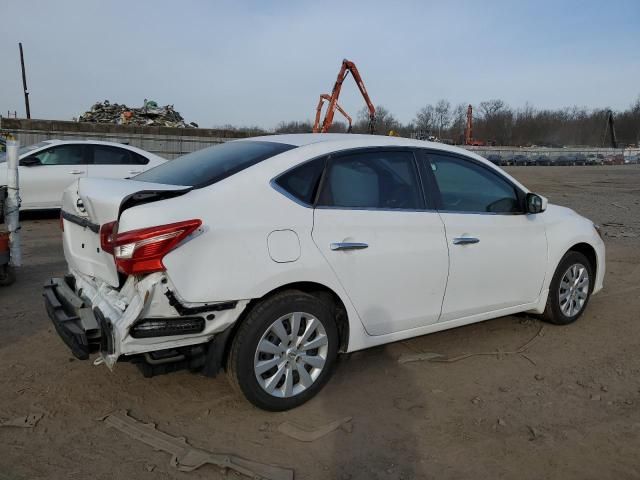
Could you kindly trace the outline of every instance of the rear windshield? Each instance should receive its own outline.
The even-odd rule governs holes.
[[[269,158],[294,148],[292,145],[265,141],[233,141],[200,150],[174,159],[133,177],[137,181],[176,185],[191,186],[197,188],[213,184],[238,172]]]

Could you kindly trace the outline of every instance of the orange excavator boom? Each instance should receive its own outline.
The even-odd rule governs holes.
[[[327,94],[321,94],[319,101],[317,106],[315,119],[313,129],[313,133],[318,133],[320,130],[320,120],[322,108],[325,101],[331,101],[331,96]],[[352,118],[344,111],[340,105],[336,102],[334,105],[337,110],[344,116],[348,123],[348,127],[347,131],[349,134],[352,130]]]
[[[465,135],[465,145],[471,145],[473,141],[473,128],[472,105],[468,105],[466,122]]]
[[[337,106],[338,99],[340,94],[343,83],[349,73],[351,73],[366,103],[369,113],[369,130],[372,135],[375,130],[375,108],[369,96],[361,76],[355,64],[344,58],[341,68],[339,72],[330,97],[329,98],[329,105],[324,120],[319,132],[326,133],[332,124],[336,108],[343,113],[344,111]],[[319,124],[319,117],[317,112],[317,119]]]

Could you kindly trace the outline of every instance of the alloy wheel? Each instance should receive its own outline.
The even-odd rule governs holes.
[[[322,323],[314,316],[308,313],[300,312],[293,312],[279,318],[268,327],[258,342],[254,358],[254,372],[258,383],[264,391],[275,397],[288,398],[298,395],[312,385],[324,369],[328,353],[328,337]]]
[[[559,287],[559,293],[558,297],[561,311],[566,317],[572,317],[578,314],[584,306],[589,294],[589,290],[590,286],[588,269],[583,265],[579,263],[575,263],[568,268],[561,279]]]

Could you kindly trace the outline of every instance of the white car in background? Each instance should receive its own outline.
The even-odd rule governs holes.
[[[258,407],[283,411],[301,404],[316,394],[329,378],[338,352],[349,352],[523,311],[541,314],[549,322],[568,325],[583,313],[591,295],[602,288],[605,269],[605,249],[596,225],[567,208],[551,205],[482,157],[462,149],[441,144],[392,137],[331,134],[271,135],[232,142],[194,152],[127,180],[82,179],[64,191],[62,214],[64,251],[70,273],[64,278],[51,279],[44,287],[45,305],[59,335],[78,358],[87,359],[94,351],[112,369],[118,359],[136,361],[147,376],[187,367],[213,376],[224,367],[233,385]]]
[[[94,177],[121,179],[139,174],[148,169],[166,162],[163,158],[138,148],[119,143],[98,141],[78,141],[48,140],[19,149],[19,173],[21,210],[49,209],[60,208],[63,190],[79,178]],[[7,173],[6,151],[0,154],[0,186],[6,185]]]

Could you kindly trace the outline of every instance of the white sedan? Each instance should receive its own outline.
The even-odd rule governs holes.
[[[78,358],[86,359],[94,352],[100,352],[98,359],[112,369],[118,359],[135,361],[147,376],[187,367],[211,375],[225,368],[231,381],[253,404],[272,411],[296,407],[314,396],[328,380],[338,353],[353,351],[523,311],[537,313],[554,324],[570,324],[584,312],[591,294],[602,289],[605,266],[605,249],[596,225],[567,208],[551,205],[494,165],[472,152],[441,144],[390,137],[330,134],[276,135],[231,142],[189,154],[128,180],[82,179],[65,191],[63,201],[64,250],[70,274],[45,284],[45,304],[60,336]]]
[[[19,149],[19,171],[21,210],[49,209],[60,208],[63,190],[79,178],[89,177],[120,178],[130,177],[167,161],[163,158],[135,147],[119,143],[98,141],[78,141],[47,140],[42,142]],[[7,173],[6,152],[0,154],[0,186],[6,185]]]

